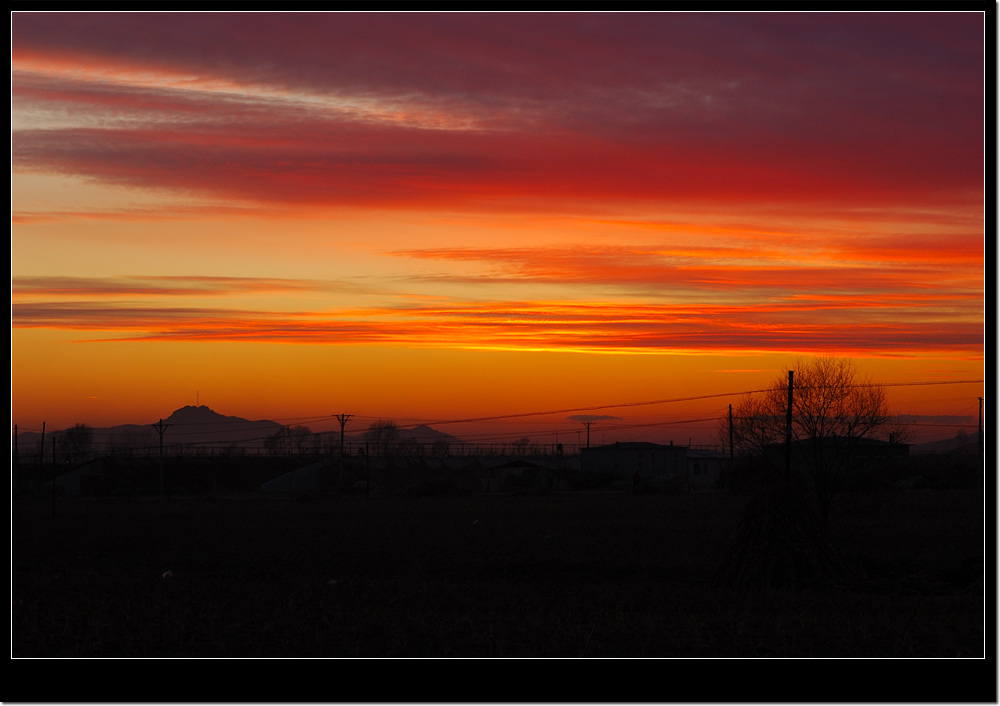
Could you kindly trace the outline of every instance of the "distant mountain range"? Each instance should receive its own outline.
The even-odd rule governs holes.
[[[176,410],[161,420],[164,426],[163,444],[168,447],[180,445],[216,449],[228,447],[263,448],[268,440],[286,427],[282,424],[269,420],[249,420],[239,417],[221,415],[205,405],[195,406],[189,405]],[[91,428],[92,445],[97,453],[130,452],[158,449],[160,437],[153,425],[159,422],[150,424],[126,424],[103,428]],[[397,429],[397,440],[428,444],[438,442],[463,443],[461,439],[424,425],[415,428]],[[17,436],[19,455],[36,455],[43,436],[37,432],[23,432]],[[45,434],[46,455],[50,454],[49,440],[54,436],[58,447],[66,437],[68,430],[56,430]],[[345,443],[353,445],[365,442],[366,428],[358,433],[345,435]],[[331,445],[339,444],[339,430],[321,432]]]
[[[167,448],[182,445],[185,449],[202,448],[216,451],[228,448],[258,449],[267,447],[269,439],[285,428],[282,424],[269,420],[253,420],[220,414],[205,405],[189,406],[179,408],[162,420],[164,427],[163,443]],[[160,437],[153,424],[126,424],[103,428],[92,428],[91,450],[96,454],[155,452],[159,447]],[[462,439],[425,425],[397,429],[396,442],[429,445],[439,442],[457,445],[465,444]],[[977,441],[976,433],[965,433],[952,438],[925,443],[911,442],[911,453],[943,453]],[[304,444],[300,448],[329,450],[339,447],[340,431],[335,428],[301,439],[293,436],[286,444]],[[38,455],[42,435],[37,432],[20,432],[17,439],[18,453],[23,460]],[[355,420],[348,424],[344,439],[347,446],[356,447],[366,441],[367,424]],[[68,441],[67,430],[58,430],[45,433],[45,457],[51,454],[50,439],[55,436],[57,447]],[[948,417],[914,417],[915,420],[954,424],[968,418]]]
[[[978,433],[974,433],[955,436],[947,439],[927,442],[914,445],[911,448],[911,453],[916,454],[939,454],[946,453],[958,450],[972,450],[979,446]]]
[[[452,435],[436,430],[429,426],[425,425],[420,425],[411,429],[399,429],[399,435],[401,439],[410,439],[424,443],[432,443],[436,441],[444,441],[450,443],[465,443],[460,439]],[[356,438],[362,438],[363,434]]]

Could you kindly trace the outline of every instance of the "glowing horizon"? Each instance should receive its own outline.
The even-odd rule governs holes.
[[[798,355],[848,355],[887,380],[983,379],[985,356],[985,13],[419,13],[13,13],[12,18],[12,424],[125,423],[133,414],[167,414],[195,389],[213,391],[217,412],[244,417],[308,417],[345,408],[369,410],[372,417],[446,419],[667,397],[665,381],[682,377],[685,391],[728,392],[712,370],[744,370],[735,389],[753,389]],[[899,412],[951,413],[934,398],[898,389],[892,399]],[[246,391],[263,380],[274,381],[256,396]]]

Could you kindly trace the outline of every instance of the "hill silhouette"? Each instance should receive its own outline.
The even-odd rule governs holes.
[[[164,423],[183,425],[208,425],[223,424],[235,426],[240,426],[248,424],[265,424],[277,426],[282,425],[269,420],[260,420],[252,421],[244,418],[219,414],[206,405],[189,405],[180,408],[171,413],[169,417],[163,419]]]
[[[465,443],[459,438],[426,425],[420,425],[411,429],[400,429],[400,438],[409,439],[423,443],[432,443],[438,441],[442,441],[450,443]]]
[[[176,410],[162,422],[168,426],[165,436],[173,443],[218,445],[260,441],[280,430],[283,425],[269,420],[248,420],[244,418],[219,414],[206,405],[194,406],[189,405]]]
[[[229,446],[241,446],[256,447],[261,445],[262,441],[282,428],[281,424],[268,420],[248,420],[240,417],[220,415],[206,405],[181,407],[162,420],[166,428],[163,439],[165,445],[169,447],[180,445],[187,447],[198,446],[215,448]],[[140,449],[153,449],[158,447],[159,437],[152,425],[156,422],[145,424],[124,424],[107,427],[92,427],[94,454],[99,455],[109,452],[136,452]],[[37,447],[43,436],[36,432],[21,432],[18,436],[20,451],[28,458],[38,454]],[[54,430],[47,433],[45,441],[54,436],[58,439],[67,430]]]
[[[247,420],[242,418],[222,415],[216,412],[206,405],[188,405],[175,410],[163,422],[177,424],[193,424],[227,422],[246,422]]]
[[[230,447],[260,448],[267,438],[282,430],[283,424],[270,420],[254,420],[221,414],[206,405],[188,405],[177,409],[161,420],[166,427],[163,438],[164,446],[173,449],[177,447],[215,449]],[[136,452],[140,449],[155,451],[159,444],[159,437],[152,424],[124,424],[93,429],[93,451],[96,456],[111,452]],[[399,429],[399,440],[411,440],[424,445],[440,441],[457,444],[465,443],[459,438],[424,425],[409,429]],[[27,459],[38,455],[38,447],[42,434],[28,431],[19,433],[18,438],[21,454]],[[348,443],[364,443],[365,429],[354,429],[355,433],[344,436]],[[66,430],[52,430],[45,438],[62,435]],[[337,433],[323,432],[336,438]]]

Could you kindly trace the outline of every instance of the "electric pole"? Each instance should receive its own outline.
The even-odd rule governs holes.
[[[793,371],[788,371],[788,378],[787,408],[786,417],[785,464],[785,479],[786,485],[790,485],[791,479],[791,454],[792,432],[793,406]]]
[[[52,436],[52,453],[53,465],[52,488],[52,494],[51,498],[52,504],[52,516],[55,517],[56,513],[56,478],[58,474],[58,469],[56,463],[56,437]]]
[[[163,435],[170,424],[164,424],[162,418],[155,424],[151,425],[157,432],[159,436],[159,469],[160,491],[160,502],[165,504],[166,496],[165,491],[164,468],[164,458]]]
[[[983,421],[983,397],[979,397],[979,418],[978,437],[980,452],[984,452],[984,444]]]
[[[728,409],[729,442],[730,452],[730,466],[725,483],[725,487],[729,488],[729,483],[728,476],[732,475],[735,463],[734,458],[733,433],[733,417],[732,404],[729,404]]]
[[[351,414],[341,414],[333,416],[339,421],[341,431],[340,444],[340,454],[342,458],[344,454],[344,432],[346,424],[353,415]]]
[[[334,415],[339,422],[341,431],[340,440],[340,454],[338,468],[337,488],[339,493],[339,487],[342,480],[343,472],[344,446],[344,432],[346,424],[353,415],[343,413],[338,415]]]
[[[586,448],[590,448],[590,430],[592,422],[588,421],[583,423],[587,430],[587,437]]]
[[[16,493],[18,489],[18,428],[16,424],[14,426],[14,443],[12,463],[13,487],[12,493]]]

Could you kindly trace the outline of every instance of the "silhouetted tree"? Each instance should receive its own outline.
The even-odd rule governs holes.
[[[369,445],[370,453],[376,455],[387,455],[392,451],[399,437],[399,431],[394,422],[386,420],[379,420],[371,424],[363,436]]]
[[[792,399],[792,436],[796,477],[805,482],[788,484],[783,481],[776,488],[749,503],[736,536],[715,578],[721,584],[742,588],[772,589],[795,588],[811,583],[849,583],[859,580],[858,573],[842,559],[829,540],[829,513],[831,500],[858,466],[858,449],[864,442],[894,431],[895,421],[890,417],[884,388],[861,374],[853,360],[826,357],[796,362]],[[759,458],[774,471],[782,472],[786,457],[784,447],[787,427],[788,381],[783,374],[761,392],[750,395],[733,409],[733,446],[740,455]],[[804,485],[808,494],[800,492]]]
[[[65,431],[62,436],[62,442],[64,458],[69,462],[75,464],[81,463],[89,458],[93,441],[93,430],[88,426],[84,424],[76,424],[75,426]]]
[[[291,447],[295,453],[301,454],[305,452],[306,445],[312,434],[311,430],[305,426],[298,425],[286,428]]]
[[[282,426],[274,433],[268,436],[264,441],[264,447],[271,455],[280,455],[287,452],[287,435],[285,427]]]
[[[265,448],[273,455],[289,455],[293,453],[301,454],[305,452],[307,443],[312,435],[311,429],[304,426],[283,426],[264,440]]]
[[[859,447],[869,440],[900,440],[903,433],[889,413],[885,389],[862,374],[853,360],[833,357],[823,357],[796,362],[792,399],[792,440],[796,450],[794,457],[797,471],[814,492],[822,526],[827,525],[831,500],[842,489],[848,477],[858,469]],[[733,445],[738,456],[759,456],[768,461],[774,470],[780,470],[784,464],[783,446],[786,432],[787,376],[781,375],[763,391],[748,396],[734,408]]]

